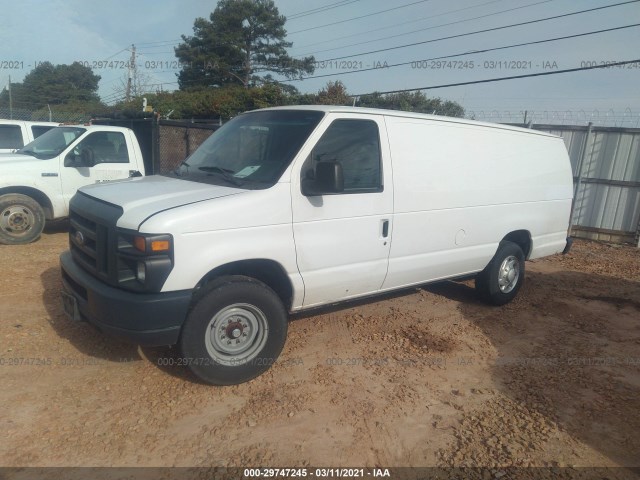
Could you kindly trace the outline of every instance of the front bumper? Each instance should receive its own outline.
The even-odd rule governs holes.
[[[133,293],[109,286],[91,275],[75,263],[70,252],[66,251],[60,256],[63,288],[65,293],[75,298],[80,319],[91,323],[100,330],[113,335],[126,338],[141,345],[151,346],[172,345],[178,342],[180,331],[186,317],[192,294],[190,290],[152,294],[144,293]]]

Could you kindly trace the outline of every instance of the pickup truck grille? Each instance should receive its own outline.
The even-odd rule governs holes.
[[[117,285],[118,280],[116,255],[117,245],[116,223],[122,212],[121,208],[98,200],[79,193],[73,197],[70,203],[70,221],[69,240],[70,250],[75,261],[83,268],[93,275],[110,284]]]

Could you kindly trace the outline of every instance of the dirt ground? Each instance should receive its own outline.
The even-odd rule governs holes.
[[[570,254],[527,263],[526,283],[515,302],[501,308],[482,305],[469,282],[451,282],[407,290],[373,300],[293,318],[286,347],[278,363],[263,376],[237,387],[213,387],[200,384],[185,368],[173,365],[178,354],[170,348],[142,348],[102,335],[86,324],[73,324],[62,314],[58,255],[68,247],[64,226],[49,228],[38,242],[25,246],[0,246],[0,405],[0,466],[487,466],[494,467],[517,466],[640,466],[640,249],[578,241]]]

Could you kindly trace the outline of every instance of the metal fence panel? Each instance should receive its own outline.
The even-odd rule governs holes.
[[[581,184],[576,195],[572,223],[575,236],[611,241],[639,243],[640,237],[640,129],[630,129],[602,127],[594,127],[587,140],[588,128],[583,126],[538,125],[533,127],[562,137],[568,150],[575,180],[581,175]],[[584,155],[582,172],[578,172],[580,158]]]

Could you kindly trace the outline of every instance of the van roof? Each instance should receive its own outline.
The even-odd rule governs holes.
[[[374,115],[381,115],[408,118],[421,119],[471,125],[492,128],[496,128],[524,133],[540,135],[555,138],[560,138],[557,136],[546,132],[503,124],[476,121],[461,118],[402,111],[398,110],[368,108],[362,107],[336,106],[332,105],[298,105],[294,106],[286,106],[266,108],[261,110],[308,110],[319,111],[327,113],[331,112],[338,113],[350,113]]]

